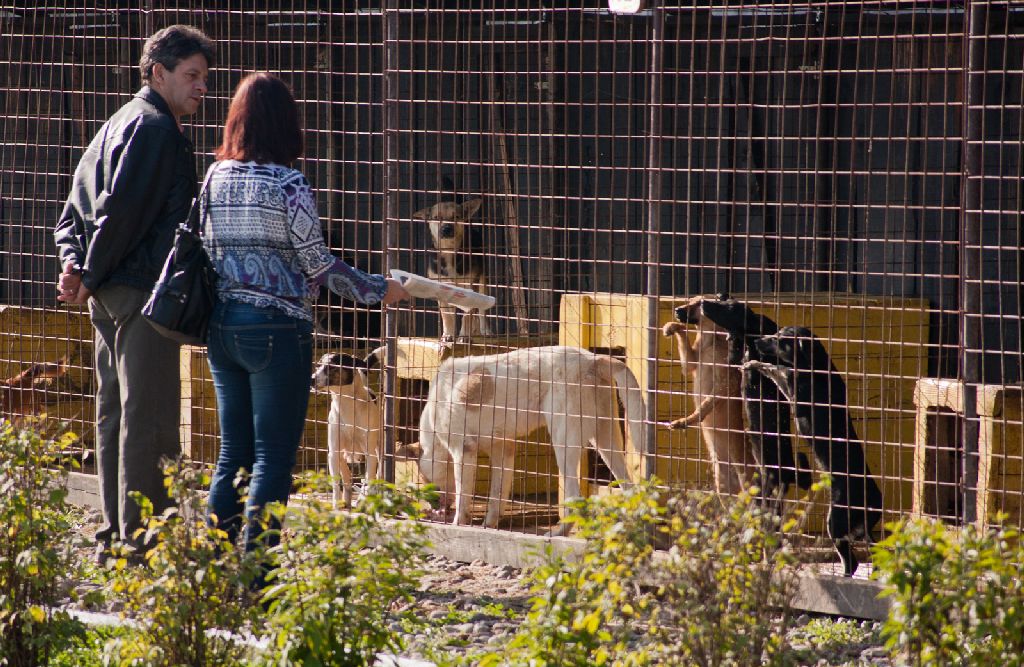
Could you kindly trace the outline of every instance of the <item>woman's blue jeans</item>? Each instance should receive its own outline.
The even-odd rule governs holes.
[[[293,468],[306,416],[309,397],[312,356],[312,324],[289,316],[278,310],[231,301],[222,301],[215,308],[209,329],[208,358],[217,398],[221,439],[219,455],[208,498],[208,510],[234,542],[244,527],[246,550],[253,550],[262,530],[258,522],[253,522],[265,505],[275,501],[286,503],[291,489]],[[237,473],[243,469],[250,473],[248,498],[244,508],[241,495],[235,484]],[[278,542],[276,531],[263,542],[269,547]]]

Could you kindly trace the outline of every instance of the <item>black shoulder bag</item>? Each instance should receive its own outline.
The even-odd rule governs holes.
[[[193,201],[187,220],[178,227],[172,248],[167,257],[162,271],[141,313],[159,333],[182,344],[204,345],[209,322],[216,300],[216,273],[203,246],[201,234],[205,216],[200,220],[201,200],[205,195],[207,205],[205,211],[209,210],[209,183],[215,169],[210,170],[198,196]]]

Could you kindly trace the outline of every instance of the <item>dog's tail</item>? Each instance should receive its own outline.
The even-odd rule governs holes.
[[[641,389],[635,376],[625,363],[616,359],[608,358],[611,373],[616,385],[625,410],[626,425],[630,439],[638,452],[648,455],[644,422],[646,415],[646,408]]]

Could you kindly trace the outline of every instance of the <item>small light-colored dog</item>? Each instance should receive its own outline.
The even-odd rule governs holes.
[[[448,505],[448,494],[455,492],[455,524],[470,524],[470,499],[475,486],[478,453],[487,452],[492,472],[485,526],[496,526],[512,491],[515,440],[546,424],[564,486],[565,497],[580,496],[579,468],[584,447],[594,447],[617,480],[631,481],[624,455],[623,438],[618,426],[620,397],[623,402],[629,436],[638,450],[644,451],[644,401],[635,376],[623,362],[573,347],[551,346],[520,349],[509,353],[448,359],[442,363],[430,388],[420,422],[420,469],[426,479],[438,486],[442,493],[442,508]],[[565,523],[553,529],[552,534],[565,534]]]
[[[481,207],[484,200],[477,198],[460,204],[450,201],[441,202],[412,213],[412,219],[428,221],[435,253],[428,271],[429,278],[474,290],[482,294],[487,294],[488,281],[484,257],[488,251],[485,230],[482,224],[471,222]],[[473,335],[491,335],[491,329],[487,320],[481,312],[474,310],[463,314],[458,337],[462,341]],[[451,341],[456,340],[456,307],[446,303],[439,303],[442,325],[442,340]]]
[[[670,422],[668,426],[674,430],[699,424],[712,464],[716,491],[720,493],[737,494],[750,485],[758,469],[757,463],[746,437],[743,417],[744,411],[741,387],[742,375],[739,366],[729,364],[730,348],[726,331],[704,316],[701,311],[702,297],[696,297],[675,309],[677,321],[664,324],[663,335],[676,337],[683,373],[693,377],[693,393],[696,409],[689,415]],[[697,325],[697,345],[692,347],[687,334],[687,325]]]
[[[346,508],[350,507],[353,490],[352,474],[349,464],[365,459],[365,485],[377,479],[383,446],[383,434],[381,410],[375,396],[366,386],[366,361],[344,353],[327,353],[321,357],[312,376],[312,388],[330,392],[331,404],[328,419],[328,464],[331,477],[334,507],[341,500]]]

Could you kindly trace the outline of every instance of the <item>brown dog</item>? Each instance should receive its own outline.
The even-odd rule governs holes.
[[[745,435],[740,368],[729,363],[729,344],[726,331],[701,314],[702,297],[695,297],[674,311],[678,321],[664,324],[663,335],[676,337],[683,372],[692,376],[694,398],[696,409],[689,415],[670,422],[668,428],[679,429],[699,424],[712,462],[716,492],[735,494],[750,486],[758,467]],[[687,325],[697,325],[697,345],[692,346],[686,332]]]
[[[483,227],[480,223],[471,223],[481,207],[483,200],[478,198],[459,204],[449,201],[441,202],[413,213],[412,219],[428,221],[432,240],[436,253],[427,274],[429,278],[474,290],[482,294],[487,294],[488,282],[484,260],[485,254],[488,250]],[[480,311],[471,311],[464,314],[457,338],[464,341],[473,335],[491,335],[491,328]],[[456,307],[446,303],[439,303],[442,325],[442,340],[451,341],[456,340]]]
[[[35,414],[41,408],[43,391],[35,386],[36,382],[45,378],[59,378],[67,372],[67,359],[63,358],[56,362],[42,362],[36,363],[10,378],[0,381],[0,414],[14,422],[20,421],[25,417]]]

